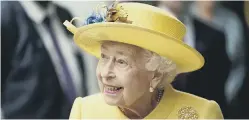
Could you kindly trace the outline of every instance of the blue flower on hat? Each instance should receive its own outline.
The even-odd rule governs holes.
[[[103,22],[104,21],[104,17],[100,14],[96,13],[94,13],[86,19],[85,24],[86,25],[96,23]]]
[[[118,2],[116,1],[110,6],[112,7],[103,6],[102,9],[103,7],[102,11],[99,7],[94,13],[93,11],[92,15],[87,18],[84,25],[95,24],[93,23],[108,22],[115,22],[117,21],[127,23],[132,23],[132,21],[127,20],[128,15],[127,14],[123,9],[121,5],[121,7],[117,7]]]

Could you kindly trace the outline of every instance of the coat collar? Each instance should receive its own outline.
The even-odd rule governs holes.
[[[173,85],[168,84],[165,88],[165,91],[161,100],[155,109],[148,115],[143,119],[157,119],[168,118],[168,117],[173,110],[178,96],[177,96],[178,94],[173,93],[175,92],[172,86]],[[112,112],[110,113],[116,113],[111,116],[115,115],[115,118],[122,119],[130,119],[128,118],[122,113],[118,107],[112,107]]]

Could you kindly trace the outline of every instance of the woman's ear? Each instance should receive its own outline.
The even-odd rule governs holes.
[[[156,87],[157,89],[158,84],[161,83],[161,82],[163,78],[163,73],[161,73],[157,71],[155,71],[153,77],[151,81],[151,87],[155,89]]]

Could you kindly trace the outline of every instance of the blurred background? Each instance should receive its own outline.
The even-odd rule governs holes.
[[[74,99],[78,96],[82,97],[96,93],[99,91],[95,74],[97,59],[81,50],[73,43],[72,34],[66,30],[62,23],[66,20],[70,20],[74,17],[79,17],[83,20],[93,12],[97,5],[103,3],[110,6],[114,1],[13,1],[1,1],[1,118],[12,119],[67,119]],[[158,1],[133,1],[149,4],[162,9],[173,14],[186,25],[187,29],[186,35],[183,41],[187,44],[197,49],[204,57],[206,62],[203,68],[197,71],[178,75],[175,82],[173,84],[176,89],[191,93],[218,102],[226,119],[236,119],[249,118],[249,59],[249,19],[249,2],[241,1]],[[82,25],[83,21],[77,21],[75,26]]]

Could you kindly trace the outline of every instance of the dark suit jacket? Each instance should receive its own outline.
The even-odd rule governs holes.
[[[1,103],[4,116],[6,118],[14,119],[19,118],[26,119],[30,118],[35,119],[51,119],[55,118],[57,119],[61,118],[65,119],[68,118],[72,103],[69,103],[65,96],[59,83],[59,79],[57,77],[50,57],[49,56],[48,52],[45,48],[43,43],[36,30],[31,19],[27,15],[19,2],[15,1],[5,1],[1,3],[1,27],[2,25],[1,34],[2,52],[1,56],[2,60],[2,70],[1,93],[2,97],[1,99],[2,103]],[[68,11],[62,8],[57,6],[57,14],[63,24],[63,20],[68,20],[72,18]]]
[[[248,110],[249,106],[249,95],[248,93],[249,89],[248,84],[249,86],[249,33],[249,29],[246,21],[246,17],[244,12],[246,11],[245,9],[245,5],[243,4],[246,4],[245,1],[225,1],[221,2],[223,6],[231,10],[236,13],[241,20],[243,24],[244,29],[243,33],[244,31],[246,54],[246,76],[244,80],[243,84],[240,90],[234,100],[233,99],[229,106],[229,118],[227,119],[247,119],[249,118],[249,114]]]

